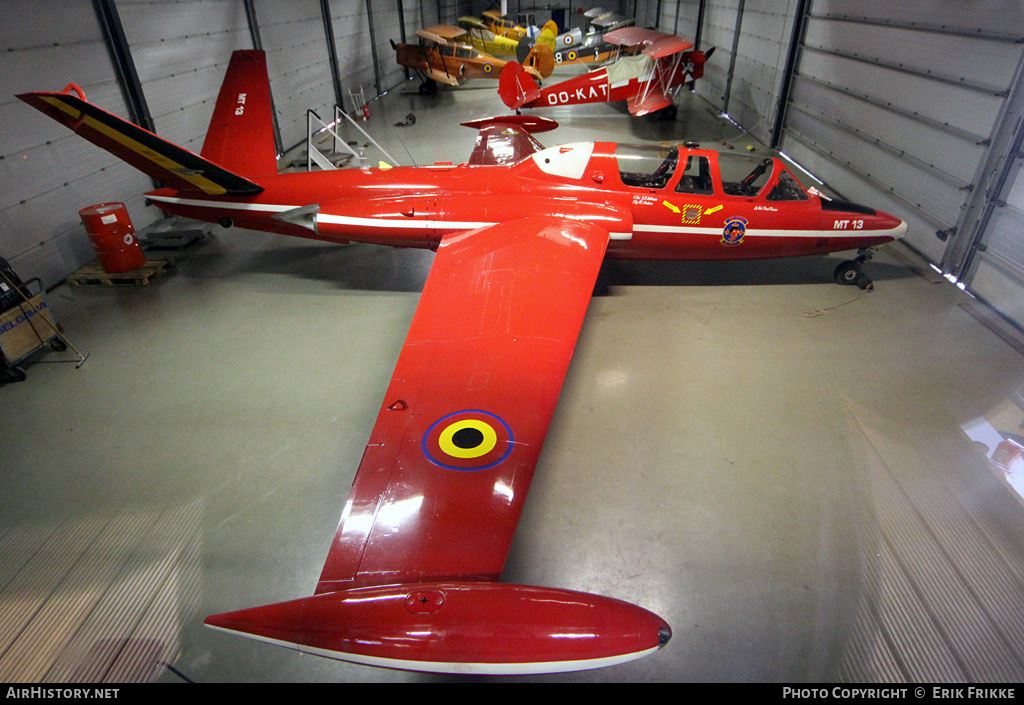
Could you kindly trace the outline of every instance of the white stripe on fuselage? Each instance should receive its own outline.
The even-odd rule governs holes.
[[[318,223],[382,229],[442,229],[456,231],[470,230],[495,225],[496,222],[472,221],[418,220],[357,217],[317,213],[316,218]],[[222,210],[235,210],[271,213],[282,213],[303,206],[274,204],[246,203],[149,195],[150,200],[172,204]],[[868,236],[891,236],[898,228],[886,230],[781,230],[753,229],[748,227],[744,237],[763,237],[854,238]],[[722,227],[705,228],[681,226],[669,226],[634,223],[633,232],[611,232],[609,238],[613,240],[630,240],[634,233],[655,232],[700,235],[721,235]]]
[[[496,225],[497,222],[473,221],[418,220],[357,217],[316,213],[316,223],[369,228],[376,228],[384,230],[409,229],[465,231]],[[302,206],[220,201],[149,195],[150,200],[171,204],[213,209],[218,211],[231,210],[272,213],[283,213]],[[632,236],[632,232],[610,232],[610,240],[629,240]]]
[[[371,218],[321,214],[317,214],[317,222],[339,225],[347,225],[361,227],[367,227],[411,229],[437,229],[470,230],[490,226],[496,224],[492,222],[458,221],[428,220],[400,220],[380,218]]]
[[[744,237],[774,237],[778,238],[787,237],[812,238],[853,238],[883,236],[893,236],[901,229],[898,225],[896,228],[881,230],[862,229],[858,230],[799,230],[777,229],[759,229],[747,227]],[[634,225],[634,233],[649,232],[656,232],[697,235],[720,235],[724,232],[721,226],[708,228],[681,226],[667,226],[638,223]]]
[[[277,213],[295,209],[301,206],[252,203],[242,203],[226,201],[216,201],[165,196],[147,195],[146,198],[152,201],[161,202],[172,204],[224,210],[240,210]]]

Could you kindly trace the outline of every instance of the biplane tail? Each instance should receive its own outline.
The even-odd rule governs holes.
[[[505,65],[499,76],[499,85],[498,92],[504,103],[510,108],[516,110],[537,99],[540,95],[540,90],[536,82],[520,63],[511,61]]]
[[[18,98],[156,180],[174,188],[214,195],[252,195],[263,192],[264,188],[250,178],[277,173],[268,80],[263,52],[238,51],[233,54],[200,156],[87,101],[81,88],[72,83],[61,92],[34,92],[19,94]]]
[[[555,65],[555,59],[553,50],[547,44],[537,43],[530,50],[523,64],[525,68],[532,69],[537,72],[541,79],[546,79],[552,75]]]
[[[703,76],[705,62],[714,53],[715,47],[713,47],[706,52],[699,50],[692,50],[683,53],[683,59],[690,67],[688,71],[691,80],[695,81]]]

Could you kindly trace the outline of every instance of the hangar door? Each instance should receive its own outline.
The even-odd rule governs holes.
[[[1014,126],[1014,133],[1008,137],[1008,146],[993,161],[1002,160],[1002,164],[994,163],[990,175],[992,186],[985,194],[984,202],[979,204],[978,235],[969,243],[961,266],[966,272],[960,277],[972,291],[1024,329],[1024,176],[1021,172],[1024,128],[1020,105],[1008,113],[1008,126]],[[1021,98],[1019,83],[1016,98]]]
[[[704,77],[696,82],[695,89],[698,95],[766,145],[770,143],[777,114],[799,0],[681,0],[661,4],[660,30],[678,35],[706,52],[714,50],[705,67]]]
[[[990,164],[995,136],[1002,125],[1021,59],[1024,10],[1019,3],[862,0],[811,0],[803,17],[803,33],[779,148],[849,199],[874,204],[905,219],[910,227],[904,241],[936,265],[948,263],[947,248],[959,247],[966,236],[963,217]]]
[[[297,0],[286,3],[254,0],[255,14],[262,46],[265,51],[275,111],[283,149],[288,149],[304,140],[306,133],[306,109],[312,109],[322,116],[331,114],[335,99],[327,50],[324,19],[321,4],[316,0]]]

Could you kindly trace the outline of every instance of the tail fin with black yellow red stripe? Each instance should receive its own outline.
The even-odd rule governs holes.
[[[60,92],[34,92],[21,94],[17,97],[69,128],[79,135],[168,186],[187,191],[197,191],[210,195],[252,195],[263,192],[264,188],[250,178],[277,173],[269,87],[264,53],[260,51],[235,51],[233,55],[215,107],[201,155],[197,155],[85,100],[84,92],[73,83]]]

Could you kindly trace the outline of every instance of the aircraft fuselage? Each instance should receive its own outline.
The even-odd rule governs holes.
[[[529,217],[540,213],[601,222],[610,231],[609,258],[664,260],[712,260],[797,256],[873,247],[900,237],[907,226],[893,216],[850,204],[832,203],[805,191],[802,200],[779,201],[768,198],[785,168],[774,159],[771,176],[755,197],[726,194],[717,171],[717,151],[679,147],[679,164],[694,156],[710,159],[717,179],[709,193],[687,193],[676,190],[687,176],[676,172],[660,187],[625,185],[613,143],[594,143],[588,160],[569,175],[543,171],[545,152],[557,157],[579,145],[550,148],[511,167],[440,163],[429,166],[289,173],[257,178],[266,190],[255,197],[215,197],[163,188],[147,196],[165,211],[195,219],[336,242],[356,241],[399,247],[436,248],[444,235]]]

